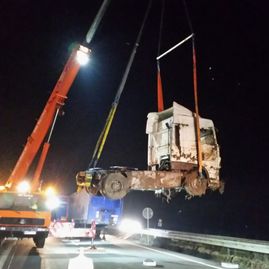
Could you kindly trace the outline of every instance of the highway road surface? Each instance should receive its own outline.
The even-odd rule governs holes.
[[[91,249],[91,241],[67,240],[60,240],[53,238],[48,238],[44,249],[36,249],[31,239],[17,240],[6,239],[1,243],[0,252],[0,269],[85,269],[89,269],[93,268],[98,269],[136,269],[153,267],[157,268],[178,269],[207,269],[212,268],[219,269],[223,268],[219,264],[209,261],[174,252],[140,245],[121,239],[117,239],[109,235],[106,241],[96,241],[94,244],[97,249]]]

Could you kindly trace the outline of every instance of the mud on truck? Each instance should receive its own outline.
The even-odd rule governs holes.
[[[202,155],[202,173],[198,174],[197,140],[197,136],[195,128],[195,115],[192,111],[181,105],[174,102],[172,107],[160,112],[152,112],[148,114],[146,129],[148,137],[148,170],[128,169],[130,168],[116,166],[109,169],[91,169],[79,172],[76,177],[77,185],[86,187],[87,191],[95,194],[99,192],[104,196],[113,199],[122,199],[130,190],[153,191],[157,194],[161,194],[170,199],[171,194],[185,190],[188,197],[201,196],[205,194],[207,189],[223,191],[223,183],[220,179],[219,175],[221,158],[214,125],[212,120],[200,117],[200,139]]]

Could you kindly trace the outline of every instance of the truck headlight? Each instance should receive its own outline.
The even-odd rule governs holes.
[[[55,196],[56,195],[56,191],[55,188],[54,188],[50,186],[51,187],[48,187],[45,191],[45,195],[48,197]]]
[[[30,192],[31,188],[29,182],[27,181],[24,181],[20,182],[17,186],[17,191],[20,193],[26,193]]]
[[[55,208],[59,207],[60,203],[60,199],[56,196],[51,196],[47,198],[46,203],[47,208],[50,210],[57,209]]]
[[[123,219],[120,224],[119,226],[119,230],[123,232],[132,233],[136,233],[142,230],[142,226],[141,223],[135,220],[127,219]]]

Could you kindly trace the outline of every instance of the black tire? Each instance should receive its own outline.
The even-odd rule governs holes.
[[[43,248],[45,244],[45,239],[47,238],[43,237],[36,237],[34,238],[33,239],[35,244],[37,248]]]

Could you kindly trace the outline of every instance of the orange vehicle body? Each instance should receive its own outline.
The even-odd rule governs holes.
[[[61,75],[54,88],[31,134],[28,138],[25,146],[12,172],[5,185],[1,186],[0,195],[0,239],[8,236],[25,237],[33,237],[34,241],[38,247],[43,247],[45,239],[48,235],[48,230],[51,220],[51,212],[45,205],[45,197],[40,188],[39,178],[44,164],[49,147],[49,143],[45,142],[41,156],[33,179],[31,183],[31,192],[26,194],[21,194],[16,191],[18,184],[23,181],[40,147],[54,122],[55,115],[57,116],[60,108],[62,107],[73,82],[80,68],[80,65],[76,58],[78,52],[82,52],[88,55],[91,50],[76,44],[63,70]]]
[[[42,248],[44,246],[46,237],[48,236],[49,230],[48,228],[50,224],[51,220],[51,213],[46,206],[46,196],[42,193],[33,193],[21,194],[17,192],[7,191],[2,191],[0,194],[0,240],[7,237],[28,238],[33,238],[34,242],[38,248]]]
[[[11,218],[20,218],[22,214],[24,217],[25,218],[32,218],[34,217],[38,219],[44,219],[44,224],[41,226],[46,227],[48,227],[49,226],[51,222],[50,218],[51,216],[50,212],[47,211],[43,212],[38,212],[38,217],[36,216],[36,212],[33,214],[32,212],[26,211],[19,211],[19,212],[12,210],[6,210],[5,212],[7,216],[8,216]],[[27,225],[23,225],[23,227],[27,228]],[[7,224],[7,226],[12,226],[9,224]]]

